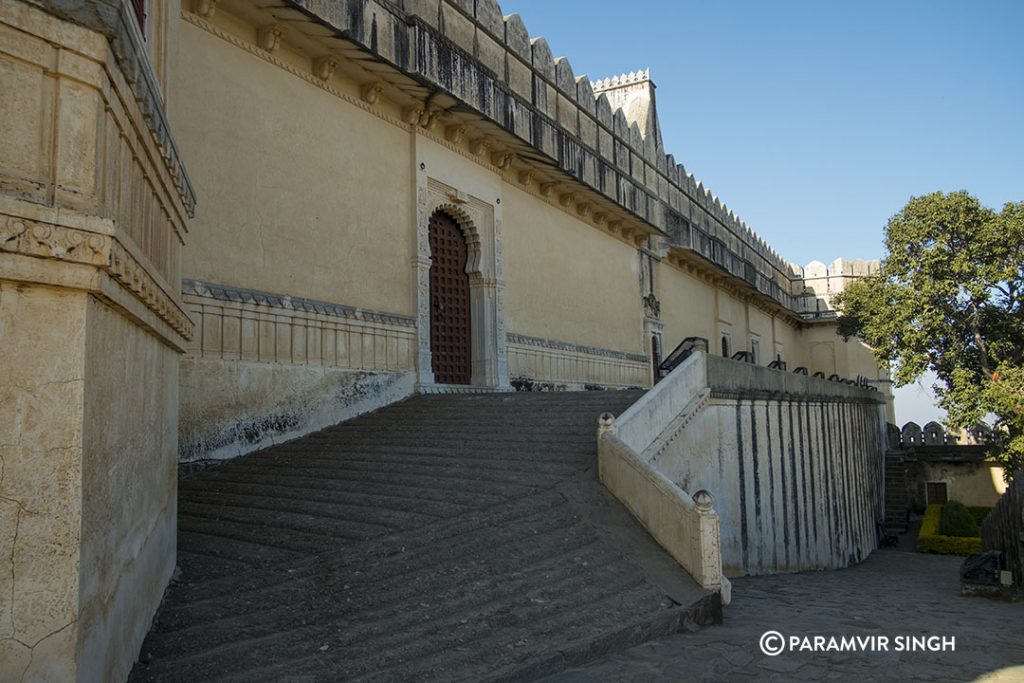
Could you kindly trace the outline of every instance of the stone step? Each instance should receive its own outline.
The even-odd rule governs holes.
[[[352,643],[377,635],[388,635],[402,619],[436,618],[475,607],[478,603],[510,598],[538,583],[561,590],[559,582],[576,581],[569,589],[576,592],[584,589],[578,564],[585,561],[606,563],[610,572],[613,565],[625,560],[610,557],[606,548],[600,548],[593,537],[571,538],[557,554],[536,548],[518,555],[509,565],[513,578],[496,585],[493,565],[477,557],[433,565],[424,570],[396,566],[394,575],[385,577],[344,573],[317,575],[283,588],[289,589],[257,596],[259,600],[248,599],[198,605],[186,628],[164,630],[164,639],[152,652],[157,655],[173,652],[180,657],[192,652],[204,652],[231,642],[243,628],[249,638],[268,636],[276,632],[283,620],[299,614],[304,624],[320,624],[335,618],[342,618],[361,626],[344,634]]]
[[[501,545],[510,537],[527,530],[531,533],[538,530],[534,517],[539,516],[546,522],[566,500],[558,491],[548,491],[538,495],[460,514],[432,524],[428,532],[418,529],[371,540],[351,547],[350,552],[326,555],[292,562],[277,567],[271,572],[253,572],[230,580],[180,584],[177,588],[177,595],[181,596],[183,604],[193,606],[204,600],[222,598],[225,593],[255,590],[323,573],[341,571],[353,566],[374,561],[384,561],[393,556],[403,554],[410,560],[426,565],[448,555],[464,552],[478,544]]]
[[[640,392],[583,392],[576,394],[500,394],[415,397],[347,423],[210,468],[182,481],[179,492],[179,540],[181,579],[170,588],[131,681],[296,680],[478,680],[548,674],[643,639],[645,634],[673,632],[689,619],[714,619],[720,612],[717,595],[701,590],[596,481],[596,418],[602,411],[622,412]]]

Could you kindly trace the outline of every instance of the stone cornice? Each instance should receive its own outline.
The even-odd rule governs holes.
[[[46,261],[54,265],[71,264],[90,266],[107,275],[185,340],[191,339],[193,325],[176,295],[152,273],[152,267],[130,246],[122,243],[114,233],[112,221],[88,217],[82,218],[80,227],[0,213],[0,251]],[[105,294],[97,284],[96,293]]]
[[[621,351],[592,347],[512,333],[507,333],[507,340],[509,344],[516,344],[524,346],[533,346],[547,349],[570,352],[641,363],[647,363],[649,360],[647,356],[640,354],[634,354]]]
[[[182,295],[255,306],[304,312],[352,320],[358,320],[408,328],[416,328],[415,318],[398,314],[370,310],[341,304],[250,289],[192,279],[182,279]]]
[[[745,390],[719,389],[711,388],[711,399],[754,402],[761,401],[782,401],[811,404],[834,403],[885,404],[885,398],[880,394],[873,396],[852,396],[836,394],[818,393],[804,393],[780,391],[772,391],[753,389]]]

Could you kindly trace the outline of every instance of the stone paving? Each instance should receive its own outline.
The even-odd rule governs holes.
[[[845,570],[735,579],[732,604],[725,611],[725,624],[651,641],[545,679],[549,683],[586,683],[710,681],[975,681],[1024,682],[1024,603],[1008,603],[959,595],[958,573],[960,558],[881,549],[860,565]],[[889,636],[889,652],[783,652],[775,657],[763,654],[758,641],[767,630],[780,631],[788,641],[790,636]],[[955,636],[955,651],[894,652],[897,636]]]

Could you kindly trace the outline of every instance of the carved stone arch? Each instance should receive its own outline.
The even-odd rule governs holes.
[[[500,204],[488,202],[427,175],[422,169],[417,178],[415,285],[417,319],[417,362],[418,384],[421,391],[440,391],[463,390],[438,384],[432,370],[430,281],[431,254],[429,234],[431,218],[441,213],[455,224],[466,241],[466,271],[470,284],[470,325],[472,356],[472,386],[487,389],[507,390],[509,386],[507,367],[507,345],[505,323],[504,283]]]
[[[430,213],[431,216],[439,212],[446,214],[456,223],[466,241],[468,252],[466,271],[472,278],[475,274],[479,274],[481,266],[481,240],[479,231],[473,220],[467,212],[458,205],[452,202],[444,202],[435,207]]]

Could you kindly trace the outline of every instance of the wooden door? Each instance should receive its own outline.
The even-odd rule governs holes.
[[[431,310],[430,335],[433,373],[436,382],[444,384],[471,384],[471,333],[469,277],[466,271],[468,248],[461,230],[452,218],[439,211],[431,217],[429,224],[429,241],[431,253],[430,282],[430,304]]]

